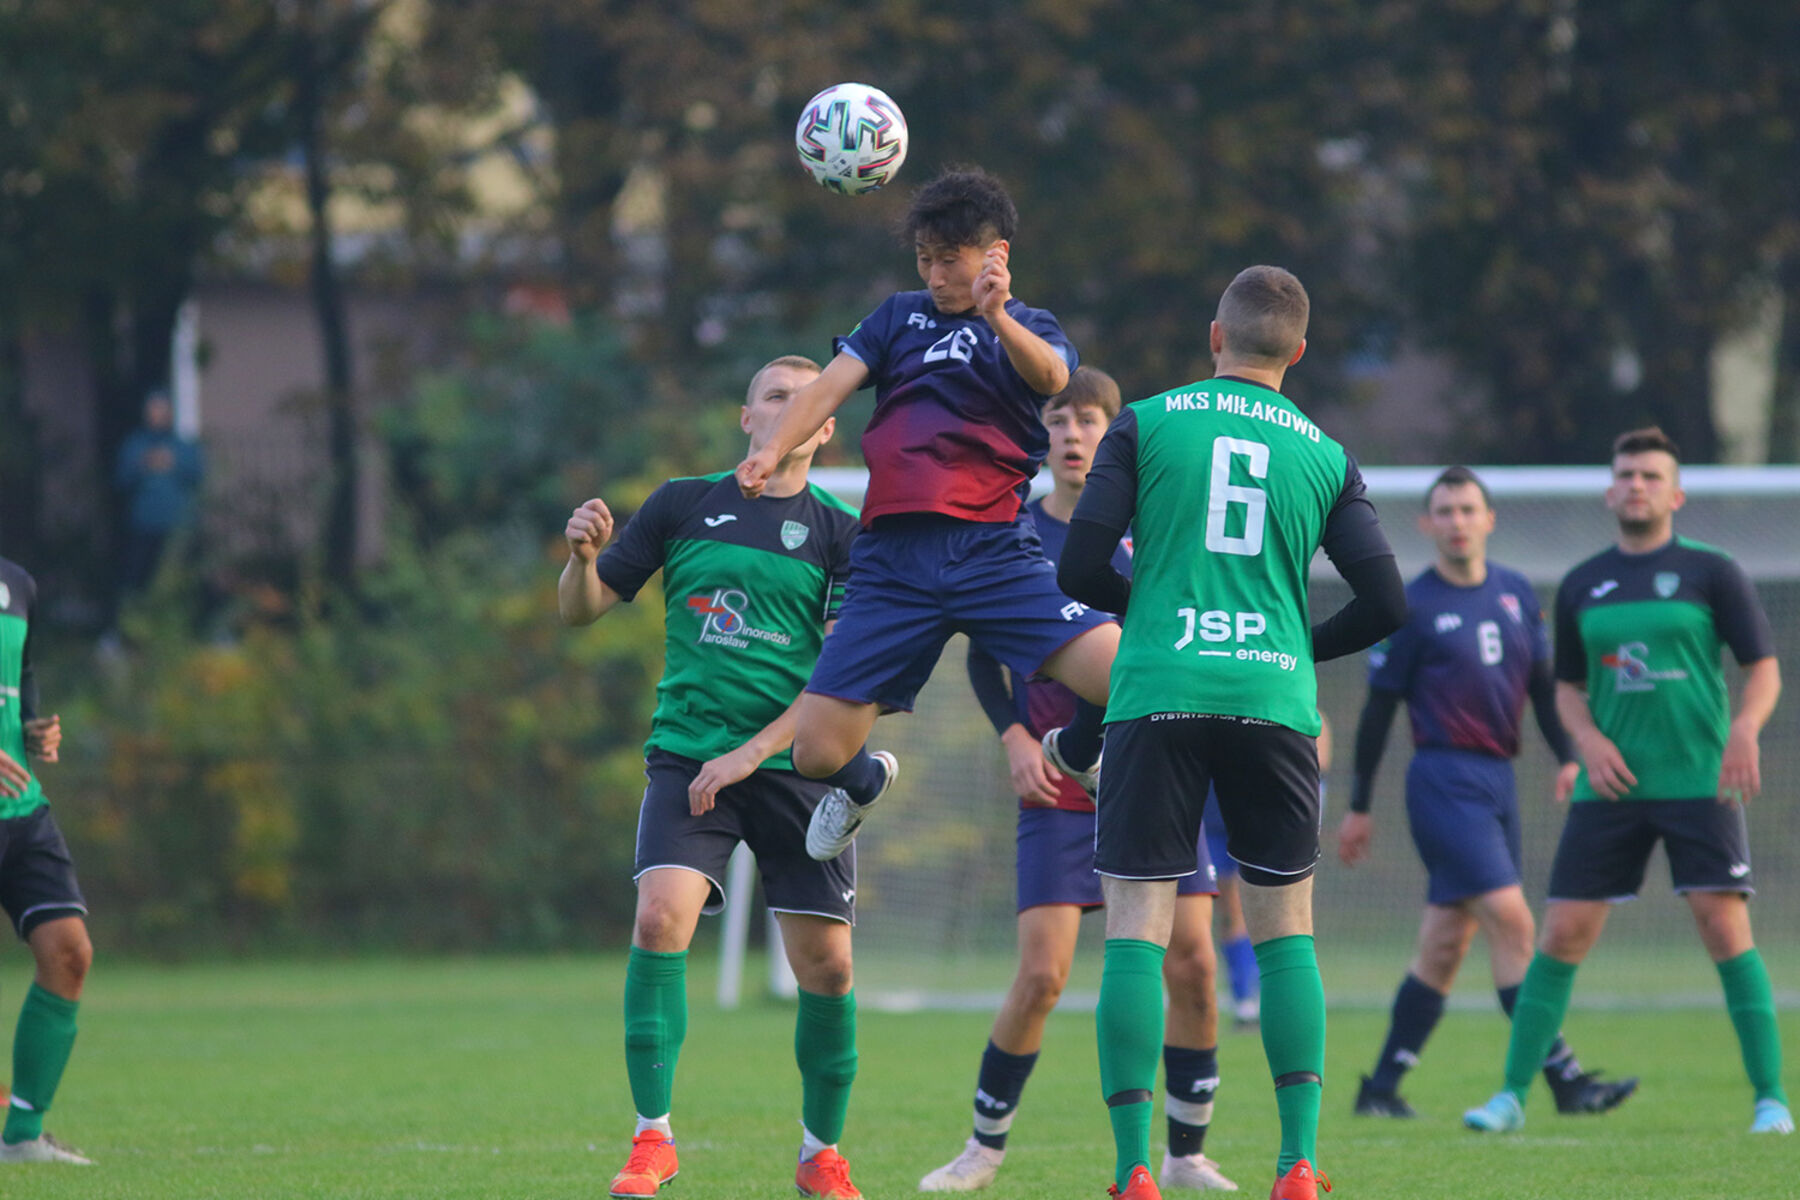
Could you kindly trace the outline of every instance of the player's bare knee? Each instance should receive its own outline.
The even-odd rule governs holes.
[[[92,944],[84,923],[77,918],[49,923],[30,939],[39,983],[53,993],[68,999],[78,999],[91,965],[93,954]]]
[[[660,897],[641,898],[635,918],[633,944],[645,950],[664,953],[678,952],[687,949],[687,922],[674,904]]]
[[[795,771],[806,778],[817,779],[831,775],[845,766],[855,754],[855,747],[843,748],[831,740],[815,738],[803,741],[797,738],[792,748],[792,755]]]
[[[1217,986],[1216,956],[1209,945],[1204,947],[1184,947],[1171,946],[1164,962],[1164,976],[1171,996],[1211,997]]]
[[[1018,999],[1026,1010],[1040,1015],[1050,1013],[1059,1001],[1067,982],[1068,967],[1055,964],[1032,965],[1022,965],[1015,984]]]

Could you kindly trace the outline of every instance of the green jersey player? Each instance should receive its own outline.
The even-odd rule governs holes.
[[[12,1091],[0,1140],[0,1164],[32,1161],[85,1165],[90,1161],[43,1131],[44,1114],[51,1104],[75,1040],[78,1003],[93,955],[84,917],[87,911],[65,840],[51,814],[40,780],[27,765],[27,755],[49,763],[57,761],[62,733],[58,716],[38,714],[38,696],[30,649],[37,594],[33,578],[19,566],[0,557],[0,904],[35,957],[36,973],[21,1010],[14,1041]]]
[[[783,457],[760,498],[744,499],[730,473],[670,480],[652,494],[608,550],[614,520],[602,500],[591,499],[573,512],[565,531],[571,554],[559,583],[559,610],[567,624],[588,624],[629,599],[660,569],[665,603],[665,665],[646,753],[646,786],[637,831],[635,877],[638,897],[624,999],[627,1073],[638,1119],[631,1155],[610,1186],[613,1197],[651,1197],[678,1169],[669,1115],[673,1075],[686,1030],[685,961],[700,915],[723,909],[725,864],[740,840],[756,854],[769,907],[777,913],[800,992],[795,1044],[803,1088],[803,1140],[795,1186],[806,1196],[859,1200],[837,1147],[857,1063],[850,945],[855,893],[854,850],[816,862],[805,849],[806,826],[829,785],[804,779],[792,770],[793,702],[801,691],[841,599],[857,522],[854,512],[806,479],[813,454],[834,430],[829,422]],[[765,443],[792,395],[820,373],[809,359],[783,356],[766,365],[753,377],[740,418],[753,452]]]
[[[1759,736],[1779,697],[1780,678],[1770,625],[1746,574],[1725,552],[1675,535],[1672,518],[1683,502],[1677,446],[1655,427],[1626,432],[1615,441],[1607,502],[1619,525],[1618,544],[1574,568],[1559,587],[1555,613],[1557,709],[1583,763],[1551,872],[1544,928],[1520,990],[1506,1060],[1504,1089],[1463,1118],[1476,1131],[1507,1132],[1521,1128],[1529,1084],[1567,1009],[1576,970],[1601,934],[1612,903],[1636,896],[1656,842],[1665,847],[1674,888],[1688,901],[1704,945],[1717,967],[1754,1093],[1753,1133],[1791,1133],[1795,1128],[1781,1080],[1781,1048],[1769,974],[1753,942],[1747,901],[1753,886],[1743,806],[1760,791]],[[1737,714],[1733,715],[1719,659],[1727,647],[1745,671]]]
[[[1320,809],[1315,662],[1364,649],[1395,629],[1405,618],[1404,586],[1353,459],[1279,392],[1286,371],[1304,352],[1309,302],[1300,281],[1279,267],[1252,267],[1239,274],[1222,296],[1210,334],[1216,377],[1131,404],[1109,429],[1072,520],[1058,578],[1071,598],[1125,616],[1107,709],[1107,767],[1100,779],[1095,858],[1107,904],[1107,938],[1097,1020],[1102,1084],[1117,1146],[1115,1191],[1131,1200],[1158,1194],[1147,1169],[1151,1090],[1162,1029],[1160,966],[1170,934],[1178,878],[1197,869],[1196,843],[1209,784],[1216,792],[1230,855],[1239,865],[1245,915],[1260,970],[1262,1035],[1275,1086],[1283,1133],[1273,1195],[1279,1200],[1315,1200],[1318,1180],[1313,1168],[1323,1068],[1324,998],[1312,938],[1311,877],[1318,854]],[[1308,568],[1321,546],[1353,589],[1351,603],[1315,629],[1308,619]],[[1134,577],[1127,581],[1107,560],[1128,526],[1134,537]]]

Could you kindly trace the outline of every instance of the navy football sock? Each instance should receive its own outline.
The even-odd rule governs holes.
[[[1057,739],[1057,748],[1064,761],[1074,770],[1087,770],[1100,758],[1106,708],[1077,699],[1074,717],[1062,730]]]
[[[885,781],[885,769],[863,746],[851,760],[834,773],[821,777],[819,781],[844,790],[851,800],[858,804],[865,804],[871,801],[881,789]]]
[[[978,1143],[991,1149],[1003,1150],[1026,1082],[1038,1058],[1038,1054],[1016,1055],[1000,1050],[990,1039],[982,1056],[974,1105],[974,1124],[973,1135]]]
[[[1383,1092],[1394,1092],[1405,1072],[1418,1061],[1418,1057],[1444,1010],[1445,996],[1409,973],[1397,991],[1393,1005],[1389,1032],[1370,1082],[1370,1087]]]
[[[1196,1049],[1165,1044],[1163,1051],[1166,1087],[1165,1112],[1168,1129],[1168,1149],[1171,1154],[1185,1157],[1201,1153],[1212,1115],[1214,1099],[1219,1082],[1216,1048]]]

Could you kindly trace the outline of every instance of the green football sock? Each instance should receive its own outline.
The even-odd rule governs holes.
[[[1108,1107],[1116,1148],[1115,1184],[1122,1191],[1134,1166],[1150,1164],[1149,1140],[1153,1113],[1153,1091],[1162,1044],[1163,1024],[1162,967],[1166,949],[1154,943],[1136,939],[1106,939],[1096,1021],[1102,1093]]]
[[[1769,974],[1758,950],[1754,948],[1717,965],[1725,993],[1727,1008],[1738,1037],[1747,1074],[1754,1088],[1756,1100],[1773,1099],[1787,1106],[1788,1098],[1781,1083],[1782,1049]]]
[[[1533,1080],[1543,1065],[1549,1049],[1558,1036],[1570,1001],[1577,965],[1558,960],[1540,951],[1536,953],[1520,986],[1514,1009],[1505,1065],[1505,1087],[1523,1105]]]
[[[19,1017],[13,1048],[12,1103],[9,1107],[0,1139],[10,1144],[33,1139],[42,1134],[43,1119],[52,1102],[76,1038],[78,1002],[57,996],[34,983],[29,989]],[[18,1106],[23,1101],[29,1108]]]
[[[1282,1176],[1301,1158],[1317,1165],[1316,1146],[1322,1090],[1326,1022],[1325,999],[1312,935],[1292,935],[1257,943],[1254,948],[1259,967],[1261,995],[1261,1036],[1273,1080],[1281,1130],[1281,1145],[1277,1173]]]
[[[655,1119],[669,1114],[674,1076],[687,1025],[685,981],[686,951],[670,953],[650,951],[632,946],[628,962],[624,998],[626,1068],[634,1105],[640,1117]]]
[[[802,1115],[804,1129],[829,1147],[840,1140],[858,1064],[856,1044],[856,1004],[854,991],[836,997],[799,990],[795,1035],[795,1056],[803,1082]]]

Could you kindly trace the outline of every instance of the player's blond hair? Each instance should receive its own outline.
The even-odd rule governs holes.
[[[811,371],[815,374],[823,373],[821,366],[809,358],[798,355],[782,355],[766,363],[755,372],[750,381],[746,392],[745,405],[752,403],[756,396],[758,387],[763,376],[769,370],[780,367]]]
[[[1119,386],[1109,374],[1095,367],[1081,365],[1076,368],[1064,389],[1047,400],[1042,410],[1043,417],[1063,408],[1091,407],[1103,412],[1109,422],[1118,416],[1121,405],[1121,394]]]
[[[1309,297],[1297,277],[1283,268],[1258,264],[1241,271],[1222,294],[1216,315],[1228,353],[1257,365],[1285,366],[1300,348],[1306,334],[1310,309]]]

